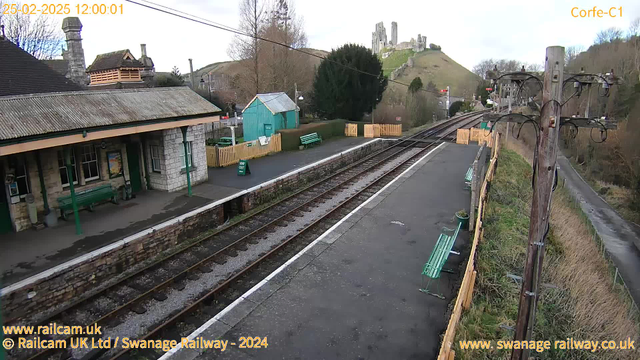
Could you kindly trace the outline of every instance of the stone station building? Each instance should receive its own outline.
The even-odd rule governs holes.
[[[38,215],[38,222],[42,222],[46,214],[53,212],[60,216],[57,198],[107,185],[122,195],[125,182],[133,193],[148,190],[175,191],[208,180],[205,141],[204,124],[219,121],[219,109],[186,87],[64,92],[0,97],[0,177],[4,185],[0,191],[0,205],[8,208],[0,211],[0,231],[19,231],[30,228],[33,224],[28,212],[27,200],[33,196]]]

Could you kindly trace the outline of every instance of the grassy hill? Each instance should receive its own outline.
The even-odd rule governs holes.
[[[451,95],[459,96],[463,96],[468,99],[472,97],[481,78],[459,64],[442,52],[434,50],[426,50],[415,54],[413,67],[408,67],[400,77],[395,80],[408,84],[416,77],[420,77],[425,87],[431,80],[439,90],[450,86]],[[413,54],[413,50],[405,50],[401,51],[397,51],[386,59],[383,60],[383,68],[386,74],[392,66],[399,67],[405,62],[407,58]],[[390,82],[383,101],[393,101],[402,99],[406,95],[407,87]]]
[[[224,62],[219,62],[210,64],[203,67],[194,71],[196,78],[200,78],[201,74],[205,74],[211,71],[215,74],[216,73],[226,74],[232,76],[233,76],[247,70],[237,61],[226,61]],[[322,50],[315,49],[309,48],[304,48],[303,51],[319,56],[327,56],[329,52]],[[311,65],[319,65],[321,59],[312,56],[308,56],[309,61]]]
[[[402,65],[402,64],[407,62],[408,58],[416,52],[410,49],[395,51],[386,58],[382,59],[384,75],[388,76],[391,72]]]

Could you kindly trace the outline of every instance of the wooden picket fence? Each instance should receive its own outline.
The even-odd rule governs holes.
[[[282,147],[281,138],[281,134],[273,134],[270,138],[268,145],[260,145],[258,140],[243,143],[232,146],[219,148],[214,146],[207,146],[207,165],[210,167],[222,167],[234,164],[239,162],[239,160],[246,160],[264,156],[270,153],[280,152]]]
[[[364,138],[371,138],[383,136],[402,136],[402,124],[364,124]]]
[[[354,124],[348,123],[346,124],[345,125],[345,136],[350,137],[357,137],[358,135],[358,128],[357,124]]]
[[[471,304],[474,286],[477,273],[475,266],[475,260],[478,243],[482,240],[483,232],[482,221],[487,200],[488,187],[493,178],[495,172],[498,152],[498,146],[492,147],[492,154],[489,166],[478,197],[478,207],[471,250],[464,275],[446,331],[441,344],[438,360],[453,360],[455,356],[455,352],[452,348],[455,336],[456,328],[459,322],[463,308],[466,310],[470,308]],[[495,143],[499,145],[499,134],[496,136]]]

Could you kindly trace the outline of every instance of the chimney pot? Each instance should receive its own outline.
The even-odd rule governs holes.
[[[146,57],[147,55],[146,48],[146,44],[142,44],[140,45],[141,47],[141,56]]]

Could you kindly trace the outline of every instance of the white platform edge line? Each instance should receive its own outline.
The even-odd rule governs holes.
[[[38,281],[49,277],[53,275],[77,264],[91,259],[119,247],[122,247],[131,242],[152,232],[183,221],[188,218],[210,209],[223,203],[248,193],[259,189],[280,180],[333,159],[382,139],[377,138],[367,142],[302,167],[248,189],[243,190],[216,201],[193,210],[174,218],[153,226],[115,242],[63,263],[15,283],[0,289],[0,297],[4,296]]]
[[[387,184],[381,189],[361,204],[340,220],[311,243],[278,268],[257,284],[247,291],[236,300],[230,304],[208,321],[190,334],[187,338],[192,341],[199,335],[210,327],[214,323],[253,293],[258,290],[274,277],[305,253],[317,243],[327,236],[345,221],[376,197],[413,168],[419,164],[434,151],[447,143],[442,143],[430,151]],[[182,348],[181,342],[176,346],[161,356],[158,360],[165,360],[169,358]]]

